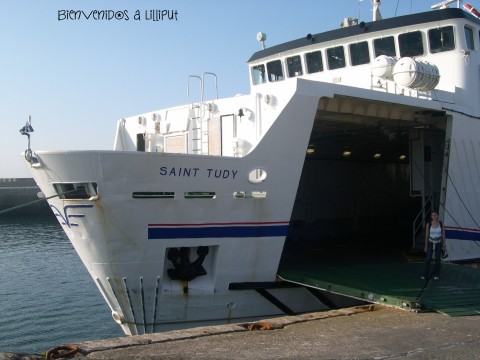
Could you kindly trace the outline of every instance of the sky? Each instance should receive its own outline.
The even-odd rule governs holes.
[[[27,148],[27,137],[20,134],[20,130],[31,115],[33,131],[31,138],[31,150],[112,150],[117,120],[133,115],[187,103],[187,76],[211,72],[217,74],[219,98],[230,97],[240,93],[250,93],[246,60],[262,47],[256,40],[256,34],[261,31],[267,34],[266,47],[321,32],[336,29],[345,17],[357,18],[361,21],[371,21],[372,13],[370,0],[134,0],[0,0],[0,178],[32,177],[19,156]],[[428,11],[435,0],[382,0],[381,13],[384,18]],[[100,20],[86,17],[95,10],[112,10],[120,19]],[[146,16],[152,10],[169,10],[170,20],[154,21]],[[85,15],[80,19],[67,19],[70,10],[82,10]],[[474,6],[480,7],[480,0],[471,0]],[[135,20],[137,9],[140,18]]]

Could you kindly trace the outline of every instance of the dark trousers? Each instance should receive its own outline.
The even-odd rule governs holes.
[[[432,243],[433,242],[428,241],[427,248],[426,261],[423,276],[428,279],[430,269],[430,265],[432,258],[433,252],[435,256],[435,263],[434,267],[433,276],[439,277],[440,273],[441,256],[442,248],[442,243],[440,242],[436,244]]]

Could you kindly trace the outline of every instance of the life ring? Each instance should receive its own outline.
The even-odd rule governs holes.
[[[470,13],[476,17],[480,19],[480,12],[476,10],[476,8],[471,5],[472,4],[467,3],[463,5],[463,8]]]

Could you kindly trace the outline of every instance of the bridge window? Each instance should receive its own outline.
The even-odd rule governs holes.
[[[327,60],[329,69],[332,70],[345,67],[346,66],[344,49],[343,46],[337,46],[339,47],[335,47],[327,49]]]
[[[314,51],[316,52],[306,53],[305,56],[307,71],[309,74],[323,71],[323,63],[321,51]]]
[[[410,57],[419,56],[424,54],[422,34],[419,30],[414,32],[406,33],[399,35],[399,43],[400,53],[401,57]]]
[[[350,52],[351,62],[352,66],[355,66],[369,63],[370,61],[369,51],[368,44],[366,41],[358,43],[350,44],[349,49],[350,47]]]
[[[435,53],[453,50],[455,46],[454,41],[453,26],[449,26],[445,27],[434,29],[429,30],[428,33],[430,49],[430,53]]]
[[[469,27],[465,26],[465,35],[467,47],[470,50],[475,50],[474,39],[473,33],[473,29]]]
[[[261,84],[266,82],[266,78],[265,65],[261,64],[262,65],[257,65],[252,67],[251,69],[252,75],[252,80],[254,85]]]
[[[389,36],[391,37],[380,38],[376,39],[373,41],[375,57],[377,57],[383,55],[395,57],[396,55],[394,36]]]
[[[271,82],[279,81],[284,79],[283,71],[281,61],[279,60],[275,60],[267,63],[267,68],[269,80]]]
[[[289,57],[285,60],[287,61],[287,66],[288,76],[290,77],[301,76],[303,73],[301,59],[299,55],[295,56]]]

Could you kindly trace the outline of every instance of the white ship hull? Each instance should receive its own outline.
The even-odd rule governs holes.
[[[311,112],[305,112],[303,130],[293,137],[288,112],[284,113],[265,138],[263,144],[245,158],[232,158],[156,153],[106,151],[60,152],[40,152],[36,154],[39,162],[33,172],[45,195],[50,197],[56,193],[52,183],[83,183],[96,184],[97,194],[93,199],[73,200],[54,198],[48,201],[75,248],[126,333],[135,334],[175,327],[186,327],[208,323],[222,323],[282,313],[277,307],[253,290],[228,290],[232,283],[274,282],[288,227],[317,101],[312,97],[298,96],[298,107],[309,107]],[[197,251],[200,247],[206,247],[208,252],[201,264],[206,273],[189,281],[172,280],[166,272],[175,266],[168,258],[169,249],[178,249],[183,247],[189,248],[189,257],[192,263],[198,258]],[[299,288],[270,290],[292,309],[300,312],[323,308],[322,304],[306,291]],[[248,176],[252,169],[268,169],[267,178],[260,184],[249,183]],[[133,198],[134,194],[147,192],[174,193],[173,198]],[[185,198],[184,193],[209,192],[216,194],[211,198]],[[280,134],[288,134],[290,146],[279,147]],[[234,193],[250,193],[254,195],[247,198],[234,197]]]

